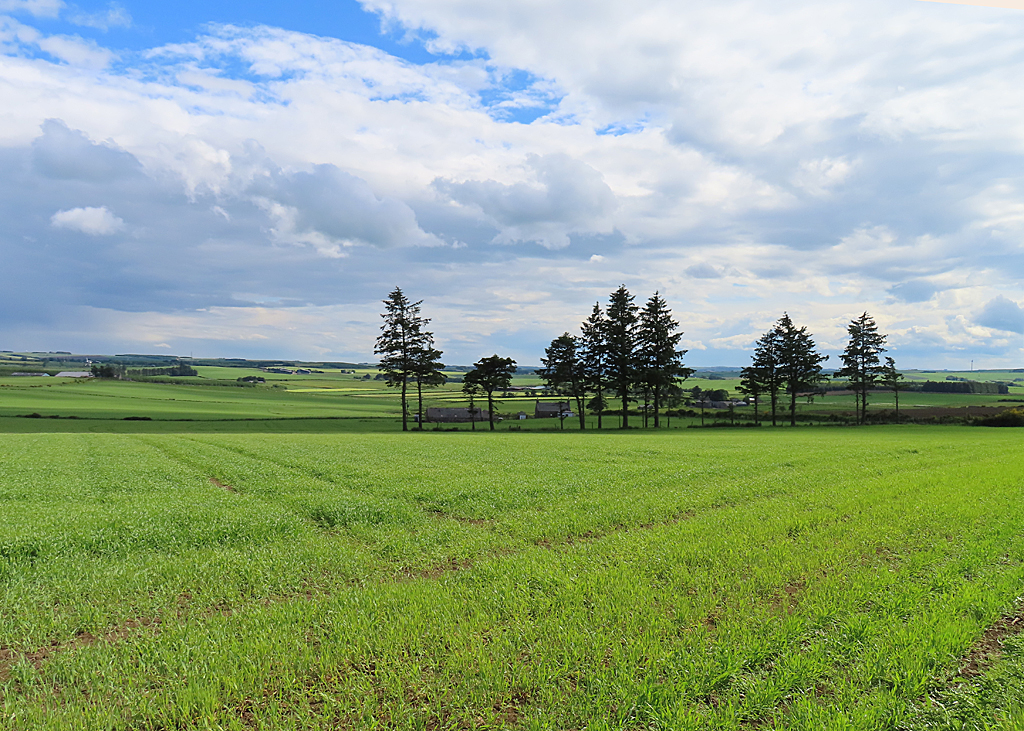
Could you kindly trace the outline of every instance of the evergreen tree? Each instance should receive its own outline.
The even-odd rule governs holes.
[[[516,362],[510,358],[501,358],[495,354],[491,357],[483,358],[474,364],[474,369],[466,374],[463,382],[478,386],[487,394],[490,430],[494,432],[494,405],[493,392],[499,390],[506,390],[510,387],[512,376],[516,370]]]
[[[581,327],[582,335],[580,343],[580,358],[582,362],[586,389],[594,393],[594,397],[587,405],[590,410],[597,413],[599,430],[603,427],[602,418],[607,405],[604,393],[607,388],[607,374],[608,352],[606,334],[607,322],[599,303],[595,303],[591,314]]]
[[[772,425],[777,426],[778,395],[784,381],[781,369],[781,344],[777,328],[773,327],[756,342],[752,360],[752,365],[744,370],[742,374],[743,379],[747,381],[746,388],[755,388],[758,394],[768,394]]]
[[[899,412],[898,399],[899,391],[904,385],[902,382],[904,378],[903,374],[896,369],[893,357],[887,356],[881,370],[880,381],[886,388],[890,389],[894,392],[895,400],[895,413],[896,421],[899,422]]]
[[[579,355],[581,348],[579,339],[565,333],[553,340],[551,344],[545,351],[545,356],[541,360],[544,366],[536,374],[545,381],[548,387],[572,396],[576,402],[581,431],[585,429],[585,409],[584,405],[586,373]]]
[[[639,309],[634,302],[634,297],[623,285],[610,295],[609,303],[606,313],[606,324],[605,333],[607,349],[607,365],[608,383],[622,403],[622,415],[621,428],[628,429],[628,415],[629,391],[636,381],[638,328],[639,321],[638,314]]]
[[[682,334],[664,299],[656,291],[640,312],[639,318],[637,358],[638,366],[638,379],[644,387],[646,405],[646,394],[653,396],[654,422],[655,429],[660,427],[660,410],[668,388],[691,375],[693,371],[685,367],[682,359],[687,351],[677,349]],[[647,412],[645,407],[645,421]]]
[[[879,356],[886,350],[883,346],[887,336],[877,332],[877,324],[868,313],[864,312],[850,323],[848,327],[849,341],[842,355],[843,367],[836,372],[836,377],[846,378],[851,389],[857,393],[858,406],[857,421],[862,424],[865,422],[868,402],[868,394],[884,371]]]
[[[805,327],[797,328],[785,312],[776,325],[775,330],[777,334],[779,346],[779,370],[786,384],[786,390],[790,397],[790,412],[791,426],[795,426],[796,397],[798,393],[814,387],[823,380],[821,363],[828,360],[828,356],[822,356],[816,350],[816,345]]]
[[[752,365],[742,369],[740,374],[741,378],[737,390],[753,398],[754,402],[754,419],[755,425],[759,425],[759,416],[760,396],[767,388],[765,373],[759,368]]]
[[[433,334],[429,332],[422,332],[422,341],[414,354],[414,370],[417,390],[419,430],[423,430],[423,395],[422,390],[424,386],[433,387],[443,385],[447,379],[443,372],[445,364],[440,361],[442,351],[436,350],[433,346]]]
[[[422,317],[420,307],[423,301],[411,302],[397,286],[384,301],[385,311],[381,316],[384,320],[375,345],[374,354],[382,356],[379,365],[388,387],[401,387],[402,431],[408,431],[408,403],[407,394],[409,381],[416,376],[419,355],[425,347],[429,347],[430,333],[424,334],[423,327],[430,321]]]

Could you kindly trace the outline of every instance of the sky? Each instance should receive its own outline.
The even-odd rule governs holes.
[[[720,0],[710,2],[590,0],[339,0],[324,2],[0,0],[0,349],[371,361],[384,298],[396,286],[422,305],[447,363],[466,364],[495,353],[535,366],[551,340],[579,323],[620,284],[642,303],[657,290],[681,325],[688,366],[745,366],[754,341],[786,311],[836,362],[850,320],[865,310],[875,317],[899,366],[906,368],[1024,367],[1024,91],[1024,9],[918,0]]]

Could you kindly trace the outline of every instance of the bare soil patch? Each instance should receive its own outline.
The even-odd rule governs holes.
[[[209,481],[212,484],[228,492],[233,493],[237,492],[236,488],[229,484],[225,483],[214,477],[211,477]]]

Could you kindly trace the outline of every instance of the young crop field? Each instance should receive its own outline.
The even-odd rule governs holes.
[[[397,389],[388,387],[371,369],[326,370],[308,374],[277,374],[250,368],[199,366],[199,376],[140,381],[0,376],[0,432],[252,432],[393,432],[400,429],[400,401]],[[960,420],[1019,405],[1024,399],[1024,388],[1014,384],[1007,395],[905,392],[900,397],[901,419],[945,417]],[[578,419],[532,419],[537,399],[552,402],[566,399],[549,392],[517,391],[498,395],[497,413],[507,421],[501,428],[534,431],[570,430],[578,428]],[[847,391],[798,398],[797,413],[802,422],[828,423],[838,417],[851,420],[856,397]],[[424,407],[464,407],[468,404],[457,379],[439,388],[424,389]],[[703,423],[753,420],[753,407],[742,405],[731,412],[707,408]],[[878,392],[870,394],[868,413],[890,421],[895,405],[892,393]],[[738,380],[693,378],[684,383],[685,388],[722,389],[739,399]],[[668,427],[698,426],[703,420],[694,415],[663,419]],[[514,380],[516,388],[541,385],[535,374],[526,374]],[[779,423],[788,422],[788,398],[780,398]],[[250,376],[265,377],[266,384],[240,384],[237,379]],[[631,425],[640,426],[639,401],[632,403]],[[608,413],[603,420],[606,427],[618,427],[619,416]],[[597,415],[587,413],[588,429],[597,428]],[[438,428],[471,430],[471,424],[444,425]],[[699,407],[679,403],[677,407],[694,414]],[[417,411],[414,387],[409,402],[412,414]],[[518,412],[525,412],[530,418],[519,422]],[[764,403],[760,410],[763,419],[768,410]],[[622,408],[614,400],[609,409]],[[454,380],[462,374],[449,373]]]
[[[44,433],[5,434],[0,442],[0,729],[318,729],[325,728],[852,729],[1019,728],[1024,718],[1024,509],[1024,457],[1016,429],[901,427],[548,434],[188,434]]]

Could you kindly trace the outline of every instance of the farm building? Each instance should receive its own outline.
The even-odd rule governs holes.
[[[76,378],[90,378],[94,377],[92,373],[87,371],[62,371],[57,374],[57,377]]]
[[[426,411],[426,421],[440,423],[453,423],[477,421],[487,421],[489,418],[489,412],[485,409],[476,409],[472,417],[468,408],[428,407]]]
[[[568,402],[544,402],[537,400],[535,407],[535,418],[557,418],[561,413],[569,416],[573,416]]]

